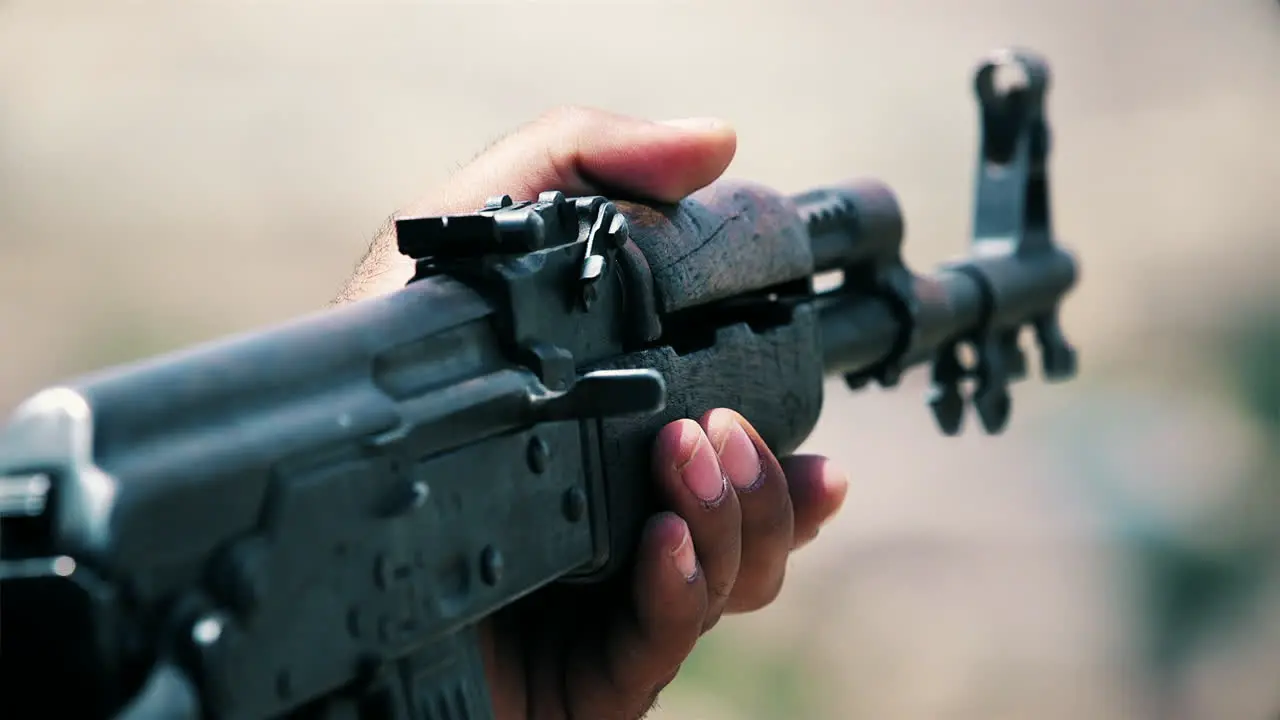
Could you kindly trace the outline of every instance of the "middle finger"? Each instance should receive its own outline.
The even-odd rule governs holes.
[[[780,591],[786,570],[786,563],[793,541],[793,511],[786,478],[777,459],[757,433],[741,415],[731,410],[717,409],[705,414],[701,422],[719,449],[720,461],[733,487],[739,503],[740,523],[740,563],[732,594],[725,611],[730,613],[754,611],[771,603]]]
[[[660,481],[671,509],[686,521],[707,582],[708,606],[704,631],[710,629],[719,618],[733,590],[740,564],[741,542],[739,502],[735,492],[730,488],[714,447],[701,426],[692,420],[680,420],[667,425],[659,434],[656,446],[655,466],[659,469]]]

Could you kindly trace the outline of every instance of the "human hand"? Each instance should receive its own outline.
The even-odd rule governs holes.
[[[649,519],[628,584],[611,588],[574,587],[541,592],[485,622],[481,628],[489,686],[498,720],[579,718],[587,720],[637,720],[646,714],[698,641],[724,614],[752,611],[770,604],[780,592],[789,553],[816,537],[819,527],[838,510],[846,491],[846,477],[823,456],[795,456],[779,461],[743,417],[728,409],[717,409],[696,420],[673,421],[660,432],[654,447],[654,475],[670,510]],[[653,201],[674,202],[716,180],[729,164],[736,149],[736,134],[722,123],[702,119],[657,123],[584,109],[557,110],[507,136],[462,169],[439,190],[402,214],[433,215],[474,212],[489,196],[506,193],[518,200],[535,198],[541,191],[560,190],[567,196],[620,193]],[[413,274],[412,262],[398,255],[389,226],[375,243],[338,301],[346,301],[403,287]]]

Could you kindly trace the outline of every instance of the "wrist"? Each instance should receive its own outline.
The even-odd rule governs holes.
[[[388,293],[403,287],[408,283],[414,272],[414,264],[412,260],[400,254],[397,247],[393,218],[390,218],[380,229],[352,274],[332,302],[335,306]]]

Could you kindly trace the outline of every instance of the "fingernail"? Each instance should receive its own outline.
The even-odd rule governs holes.
[[[722,128],[726,125],[724,121],[713,117],[694,117],[692,118],[681,118],[662,121],[661,124],[682,129],[700,131],[717,130]]]
[[[707,506],[717,506],[727,494],[726,482],[709,441],[701,429],[691,422],[692,430],[699,435],[689,458],[678,468],[683,482],[690,491]]]
[[[698,572],[696,556],[690,534],[686,529],[682,534],[682,542],[670,553],[676,568],[688,582],[696,579]]]
[[[726,412],[717,416],[713,430],[720,439],[720,445],[717,453],[722,468],[735,488],[745,491],[753,490],[761,481],[763,474],[760,457],[754,443],[738,421]]]

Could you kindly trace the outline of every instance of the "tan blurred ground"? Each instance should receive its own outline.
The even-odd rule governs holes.
[[[1148,494],[1187,518],[1233,499],[1231,483],[1209,483],[1255,458],[1258,443],[1210,383],[1192,386],[1204,336],[1224,311],[1277,279],[1280,161],[1280,8],[1266,0],[920,0],[636,2],[136,2],[0,0],[0,406],[63,374],[286,318],[328,300],[382,218],[513,126],[558,103],[590,104],[651,117],[721,114],[740,130],[740,153],[730,173],[792,190],[865,173],[895,186],[909,215],[909,260],[921,269],[962,250],[968,232],[976,125],[969,83],[974,60],[993,47],[1017,43],[1045,52],[1053,63],[1054,195],[1057,226],[1084,262],[1083,283],[1065,312],[1068,330],[1082,350],[1085,376],[1073,386],[1019,388],[1013,429],[1002,440],[938,438],[920,402],[920,377],[901,392],[848,396],[836,385],[811,449],[836,455],[855,472],[848,509],[794,565],[791,586],[774,609],[726,624],[718,634],[752,649],[673,689],[664,703],[663,718],[765,717],[731,698],[757,680],[735,664],[780,660],[820,687],[820,718],[1155,718],[1138,676],[1125,568],[1074,460],[1096,446],[1064,450],[1071,413],[1102,412],[1119,430],[1090,436],[1131,467]],[[1280,710],[1280,611],[1264,596],[1259,614],[1205,654],[1193,674],[1189,718],[1274,718]],[[1122,419],[1139,404],[1160,419],[1138,428]]]

